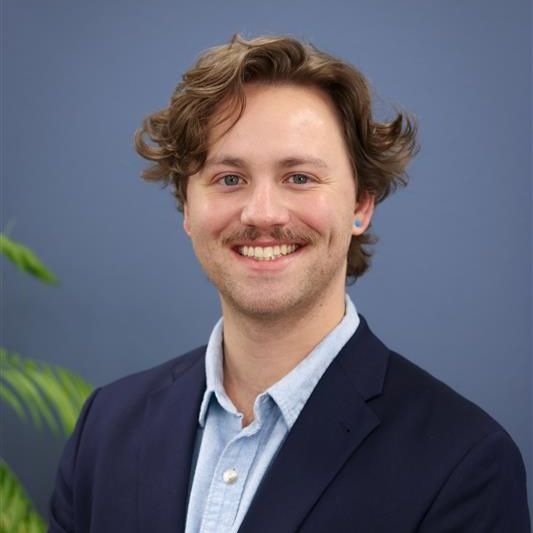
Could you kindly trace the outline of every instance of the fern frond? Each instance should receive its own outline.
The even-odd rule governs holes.
[[[0,517],[0,533],[45,533],[46,529],[46,525],[40,515],[36,512],[21,483],[5,462],[0,457],[0,502],[2,503]]]
[[[35,427],[40,428],[45,424],[50,430],[57,434],[59,430],[58,421],[65,436],[69,435],[73,430],[79,413],[86,399],[92,390],[92,386],[87,383],[79,376],[63,368],[36,361],[19,355],[0,348],[0,396],[21,418],[25,419],[28,412]]]
[[[29,248],[13,240],[4,234],[0,233],[0,253],[4,255],[9,259],[21,270],[31,274],[44,283],[58,285],[59,281],[55,276]]]

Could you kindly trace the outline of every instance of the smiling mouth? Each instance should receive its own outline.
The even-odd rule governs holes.
[[[297,244],[284,244],[280,245],[263,247],[257,246],[240,246],[235,249],[240,255],[259,261],[272,261],[291,254],[298,250],[302,246]]]

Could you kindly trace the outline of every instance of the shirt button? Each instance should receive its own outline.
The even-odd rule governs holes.
[[[223,474],[223,479],[226,484],[232,484],[236,482],[238,477],[237,472],[233,469],[227,469]]]

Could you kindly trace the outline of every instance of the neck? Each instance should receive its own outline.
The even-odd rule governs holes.
[[[241,313],[222,299],[222,306],[224,321],[224,363],[223,367],[225,391],[238,409],[245,415],[245,423],[253,419],[253,404],[257,396],[288,373],[303,360],[324,337],[339,324],[345,314],[345,289],[343,285],[341,289],[330,295],[326,295],[317,303],[304,309],[266,320],[262,317],[255,317]]]

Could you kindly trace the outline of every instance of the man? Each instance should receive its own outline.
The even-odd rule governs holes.
[[[154,162],[144,178],[172,184],[196,256],[221,297],[222,317],[214,329],[207,345],[152,369],[125,378],[95,391],[89,398],[63,454],[50,507],[50,532],[65,532],[305,532],[434,533],[447,532],[530,532],[523,460],[506,431],[486,413],[382,343],[374,336],[346,293],[346,279],[361,276],[368,267],[371,220],[375,206],[397,185],[405,182],[405,169],[416,148],[413,119],[400,115],[388,124],[372,118],[370,93],[362,75],[354,67],[291,38],[260,38],[247,41],[237,36],[227,45],[207,51],[184,76],[166,109],[148,117],[136,137],[138,153]]]

